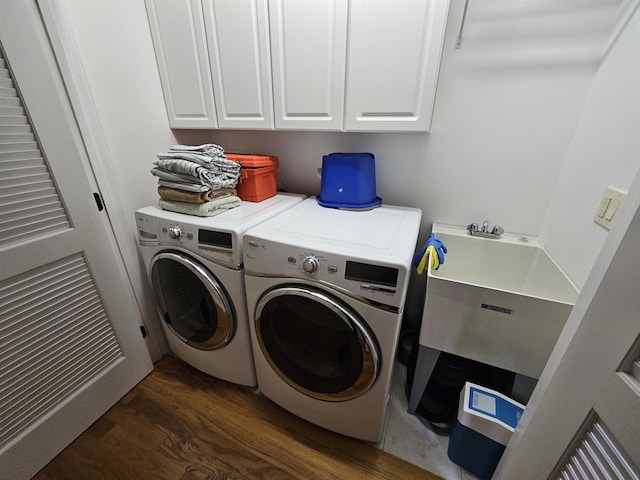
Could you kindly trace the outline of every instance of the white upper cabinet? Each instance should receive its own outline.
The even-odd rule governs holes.
[[[343,130],[343,116],[347,35],[347,0],[271,0],[269,4],[270,14],[275,126],[279,129],[331,130],[339,131]]]
[[[151,32],[170,125],[173,128],[218,128],[216,116],[203,17],[201,0],[176,1],[172,0],[146,0],[146,4]]]
[[[449,0],[145,0],[170,123],[172,128],[218,128],[345,131],[429,131],[430,127],[447,16]]]
[[[449,2],[448,0],[350,0],[348,61],[346,95],[345,131],[429,131],[430,127]]]
[[[269,32],[267,0],[202,0],[204,12],[208,47],[219,128],[256,129],[270,129],[274,128],[272,105],[271,66],[269,43]]]

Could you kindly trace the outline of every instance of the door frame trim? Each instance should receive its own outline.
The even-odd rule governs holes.
[[[119,184],[94,100],[90,90],[65,3],[53,0],[35,0],[39,8],[41,17],[46,30],[75,116],[78,129],[82,138],[95,183],[102,197],[107,199],[105,209],[108,221],[108,228],[112,231],[119,255],[119,260],[129,282],[143,323],[149,334],[145,339],[147,348],[153,361],[157,361],[169,349],[164,334],[155,318],[155,309],[149,295],[146,275],[141,267],[136,244],[129,239],[136,237],[130,223],[130,216],[134,213],[127,210],[121,200]]]

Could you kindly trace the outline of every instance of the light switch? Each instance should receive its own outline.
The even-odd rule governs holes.
[[[605,220],[610,221],[612,220],[617,210],[620,203],[619,200],[614,198],[615,199],[612,199],[605,213]]]
[[[597,212],[597,216],[601,218],[605,217],[605,213],[610,204],[612,199],[609,197],[605,196],[602,200],[600,204],[600,206]]]
[[[626,194],[626,193],[608,186],[599,205],[594,218],[595,222],[607,229],[610,229],[610,225],[619,209],[620,205]]]

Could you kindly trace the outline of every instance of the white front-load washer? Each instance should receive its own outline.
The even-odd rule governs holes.
[[[253,360],[245,299],[243,274],[242,237],[248,229],[287,210],[304,199],[302,195],[278,194],[260,202],[241,202],[240,206],[213,217],[200,217],[171,212],[152,206],[143,208],[135,212],[140,253],[147,271],[159,318],[165,332],[169,346],[175,355],[199,370],[221,379],[247,386],[257,386]]]
[[[350,211],[322,207],[311,197],[280,215],[249,230],[244,237],[245,282],[253,351],[259,390],[268,398],[298,416],[332,431],[370,441],[379,441],[382,435],[390,391],[391,378],[410,271],[421,220],[420,209],[384,205],[368,211]]]

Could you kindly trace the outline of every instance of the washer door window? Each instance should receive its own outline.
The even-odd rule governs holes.
[[[159,311],[167,325],[178,337],[191,346],[204,350],[214,350],[225,346],[232,338],[235,331],[235,320],[230,302],[226,293],[216,279],[202,264],[182,253],[168,251],[159,253],[152,259],[150,267],[150,278]]]
[[[362,319],[350,308],[331,296],[319,290],[304,286],[286,285],[267,292],[261,299],[256,309],[255,324],[258,342],[268,362],[281,378],[297,390],[311,397],[328,401],[345,401],[356,397],[367,391],[376,380],[380,366],[380,353],[375,339]]]

